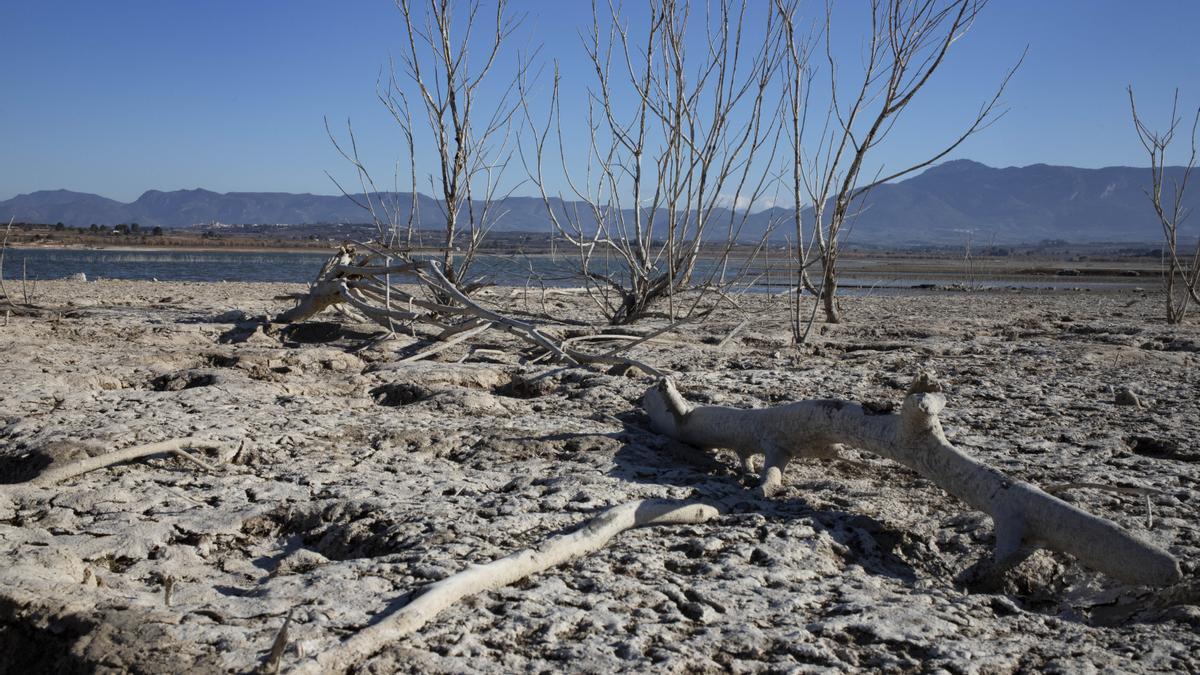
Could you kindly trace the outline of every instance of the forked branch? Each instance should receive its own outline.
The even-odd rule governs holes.
[[[842,444],[876,453],[912,469],[967,504],[992,516],[996,536],[992,570],[1000,572],[1021,562],[1038,547],[1069,554],[1088,567],[1126,582],[1164,587],[1182,579],[1179,563],[1170,553],[1127,532],[1114,523],[1082,511],[1029,484],[1014,479],[958,450],[945,437],[938,416],[946,403],[939,384],[928,374],[921,374],[911,386],[900,413],[876,414],[857,403],[838,400],[807,400],[770,408],[748,410],[717,406],[692,406],[681,397],[672,381],[666,378],[645,393],[643,404],[655,431],[702,448],[726,448],[744,458],[762,452],[766,458],[759,491],[766,496],[779,488],[783,470],[794,457],[831,457]]]

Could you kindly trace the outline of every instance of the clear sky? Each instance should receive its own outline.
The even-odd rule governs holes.
[[[352,118],[367,163],[385,177],[401,150],[399,133],[375,97],[375,79],[390,56],[401,49],[400,15],[389,0],[121,0],[106,2],[71,0],[5,0],[0,6],[4,50],[0,63],[0,200],[33,190],[67,188],[130,202],[147,189],[207,188],[218,191],[338,192],[325,173],[352,178],[325,135],[322,117],[337,123]],[[971,158],[997,167],[1046,163],[1091,167],[1147,164],[1130,125],[1125,86],[1133,83],[1144,112],[1155,125],[1164,122],[1173,88],[1180,87],[1184,106],[1200,106],[1200,2],[1193,0],[992,0],[969,35],[953,48],[950,59],[876,159],[888,167],[917,158],[966,122],[1027,44],[1029,55],[1003,98],[1010,112],[992,128],[970,140],[949,158]],[[567,77],[565,107],[569,114],[582,110],[587,69],[577,33],[590,21],[590,6],[582,0],[513,0],[513,11],[527,15],[512,43],[514,50],[542,45],[542,58],[559,60]],[[859,2],[841,0],[847,18],[837,28],[852,34]],[[809,1],[806,6],[818,14],[823,3]]]

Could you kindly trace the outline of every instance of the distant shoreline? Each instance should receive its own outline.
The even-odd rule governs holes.
[[[330,254],[336,250],[336,245],[325,248],[313,246],[309,247],[267,246],[212,246],[181,244],[147,244],[125,243],[113,246],[54,242],[53,244],[31,244],[26,242],[8,244],[9,250],[51,250],[129,252],[161,251],[165,252],[244,253],[265,253]]]
[[[847,288],[933,290],[951,287],[980,290],[984,287],[1047,288],[1119,287],[1134,288],[1156,285],[1161,282],[1158,266],[1143,258],[1058,260],[1017,257],[984,257],[963,259],[929,254],[903,253],[859,254],[843,257],[839,264],[839,285]],[[10,246],[6,273],[22,272],[22,251],[43,259],[29,268],[36,278],[49,279],[65,278],[76,272],[85,270],[89,278],[172,278],[172,273],[144,265],[170,265],[173,255],[184,254],[177,262],[204,263],[204,255],[213,258],[200,268],[213,275],[211,280],[281,281],[314,273],[335,248],[268,246],[139,245],[129,242],[111,245],[44,243]],[[745,274],[755,288],[785,290],[794,283],[794,267],[790,259],[764,256],[751,263]],[[521,266],[526,260],[544,272],[562,275],[572,265],[572,256],[565,252],[556,258],[547,252],[517,254],[501,251],[482,251],[481,259],[502,258]],[[502,266],[490,270],[500,285],[517,284],[513,271]],[[114,271],[110,266],[136,264],[142,265],[137,272]],[[719,257],[702,256],[710,273],[720,264]],[[200,281],[207,278],[194,278],[196,267],[179,278]],[[309,272],[295,272],[296,265],[314,268]],[[94,261],[77,257],[90,253],[98,256]],[[740,269],[741,261],[730,262],[731,269]],[[287,256],[272,263],[268,256]],[[219,260],[222,255],[239,257]],[[814,267],[809,274],[820,273]]]

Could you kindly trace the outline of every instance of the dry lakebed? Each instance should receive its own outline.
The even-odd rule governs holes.
[[[7,317],[0,336],[0,672],[247,672],[300,667],[412,600],[426,585],[570,531],[608,507],[643,498],[745,498],[709,523],[629,529],[597,551],[499,589],[467,597],[358,663],[357,672],[982,672],[1195,672],[1200,670],[1200,514],[1200,332],[1195,321],[1173,328],[1161,319],[1161,298],[1139,290],[1034,292],[932,292],[845,298],[846,323],[817,326],[808,347],[791,348],[786,298],[743,295],[743,314],[731,309],[642,343],[627,353],[672,374],[682,394],[692,402],[750,408],[803,399],[847,399],[885,408],[898,406],[916,372],[932,368],[946,388],[942,423],[950,441],[973,457],[1122,527],[1177,557],[1184,581],[1167,588],[1132,587],[1053,552],[1039,551],[987,590],[965,587],[958,575],[993,550],[992,520],[905,467],[851,447],[839,458],[792,461],[777,495],[760,499],[732,453],[703,453],[650,431],[639,401],[654,380],[635,370],[562,367],[532,360],[527,345],[504,333],[486,332],[416,363],[401,362],[429,341],[402,331],[384,340],[375,326],[333,310],[269,336],[253,320],[288,308],[299,284],[56,281],[37,284],[38,302],[53,313]],[[50,485],[20,485],[63,465],[137,445],[186,437],[210,439],[213,449],[192,451],[209,469],[171,453],[99,469]],[[518,318],[528,309],[566,319],[590,318],[580,294],[492,287],[479,300]],[[656,318],[631,329],[644,336],[667,324]],[[605,351],[621,342],[579,341],[580,348]],[[588,332],[568,325],[554,329],[560,337]]]

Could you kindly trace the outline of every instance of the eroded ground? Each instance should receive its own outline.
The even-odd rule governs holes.
[[[729,496],[749,484],[730,455],[706,462],[647,430],[637,402],[650,381],[640,377],[521,363],[521,344],[491,333],[415,365],[396,363],[426,342],[409,336],[375,342],[373,327],[329,314],[278,339],[250,330],[245,318],[284,309],[298,285],[43,282],[38,300],[61,311],[58,317],[12,317],[0,332],[0,481],[23,482],[48,466],[145,442],[195,435],[226,440],[212,475],[174,457],[97,470],[52,488],[0,490],[0,649],[1,671],[247,672],[261,665],[291,611],[284,669],[355,631],[426,583],[543,540],[612,505],[640,497]],[[1000,593],[971,593],[956,586],[955,575],[991,550],[990,522],[914,474],[883,460],[850,451],[847,461],[794,461],[775,499],[754,500],[712,524],[628,531],[599,553],[457,606],[362,665],[362,672],[781,671],[945,669],[952,672],[1036,670],[1194,671],[1200,668],[1200,615],[1194,588],[1200,544],[1200,330],[1165,326],[1155,297],[1139,293],[1020,294],[1003,292],[846,299],[848,323],[820,328],[809,351],[790,350],[784,300],[745,298],[751,322],[723,346],[719,344],[743,317],[733,313],[638,347],[632,355],[674,372],[685,396],[694,401],[753,407],[800,398],[846,398],[895,405],[917,369],[932,366],[950,387],[943,422],[950,440],[999,469],[1042,486],[1082,483],[1131,489],[1068,488],[1059,495],[1171,550],[1182,562],[1189,586],[1162,595],[1120,585],[1044,551],[1022,565]],[[494,289],[483,297],[510,312],[526,309],[524,292]],[[577,317],[585,305],[576,295],[548,297],[547,310]]]

